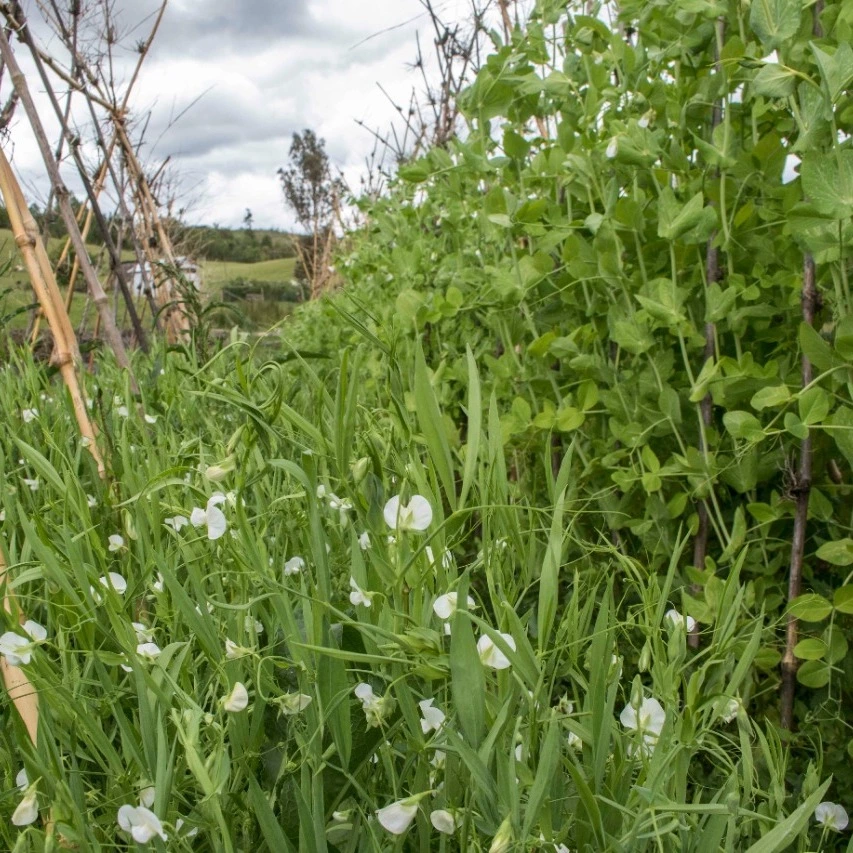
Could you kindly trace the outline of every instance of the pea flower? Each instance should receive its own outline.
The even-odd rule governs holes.
[[[38,491],[39,487],[39,482],[38,478],[31,479],[23,478],[24,485],[28,487],[32,492]]]
[[[393,835],[403,835],[408,829],[415,817],[418,810],[418,804],[421,797],[417,796],[397,801],[377,811],[376,816],[383,828]]]
[[[138,643],[153,642],[154,634],[154,628],[149,628],[140,622],[132,622],[131,624],[134,630]]]
[[[369,727],[376,727],[380,726],[385,716],[390,708],[390,701],[388,696],[382,697],[376,696],[370,684],[366,683],[359,683],[354,690],[356,697],[361,701],[363,709],[365,713],[367,723]]]
[[[145,422],[152,425],[156,423],[158,418],[159,417],[151,415],[147,413],[143,415]]]
[[[3,655],[10,666],[17,666],[28,665],[31,661],[31,657],[35,646],[45,641],[47,634],[45,627],[29,619],[22,627],[27,636],[27,638],[13,632],[5,632],[0,638],[0,655]]]
[[[24,792],[26,791],[29,785],[29,781],[26,769],[22,768],[16,776],[15,783],[19,791]]]
[[[383,512],[384,518],[389,527],[401,531],[408,531],[421,532],[426,530],[432,522],[433,512],[429,501],[421,495],[414,495],[406,506],[402,506],[400,496],[394,496],[386,504]]]
[[[743,706],[739,698],[732,698],[727,700],[727,701],[720,711],[720,717],[724,723],[731,723],[737,716],[739,709]]]
[[[208,539],[215,540],[223,536],[226,531],[227,525],[226,519],[218,505],[226,502],[227,497],[220,493],[216,493],[209,498],[205,510],[197,507],[192,510],[189,522],[195,527],[207,526]]]
[[[369,534],[365,530],[358,538],[359,547],[363,550],[367,550],[371,548],[371,542]]]
[[[128,407],[124,405],[120,405],[116,410],[118,415],[124,418],[129,417],[129,411]]]
[[[282,713],[289,715],[294,715],[305,709],[313,700],[311,696],[299,693],[286,693],[280,698],[279,702]]]
[[[372,599],[375,593],[363,591],[353,577],[350,577],[350,583],[351,591],[349,595],[349,599],[354,606],[363,606],[369,608],[372,606]]]
[[[230,639],[226,639],[225,644],[225,653],[226,659],[231,660],[237,659],[251,653],[251,649],[237,645],[235,642]]]
[[[438,597],[433,604],[433,609],[436,615],[441,619],[445,621],[450,620],[455,613],[458,607],[458,592],[448,592]],[[472,596],[466,596],[466,604],[468,609],[472,609],[477,606]]]
[[[152,584],[152,590],[157,593],[162,593],[164,590],[164,578],[162,574],[158,572],[156,580]]]
[[[161,650],[157,644],[153,642],[145,642],[137,645],[137,655],[149,661],[153,661],[155,659],[161,654]]]
[[[176,516],[163,519],[164,524],[178,532],[189,523],[189,519],[181,515],[176,515]]]
[[[673,629],[686,626],[686,631],[689,633],[694,631],[697,624],[695,619],[689,615],[685,617],[681,613],[674,609],[669,609],[664,616],[664,620],[670,623]]]
[[[352,504],[349,500],[340,498],[332,493],[329,496],[329,507],[334,510],[338,510],[341,525],[345,526],[348,520],[347,513],[352,510]]]
[[[643,738],[642,750],[647,756],[653,749],[662,730],[666,717],[666,713],[658,700],[652,697],[645,697],[638,707],[628,703],[620,714],[620,722],[627,729],[639,732]]]
[[[290,576],[299,574],[305,566],[305,560],[300,556],[294,556],[285,562],[284,569],[284,576]]]
[[[117,821],[121,829],[130,833],[132,837],[137,843],[146,844],[156,836],[158,836],[165,841],[168,837],[164,831],[162,824],[158,817],[146,807],[141,805],[137,807],[126,804],[119,807]]]
[[[91,493],[86,495],[87,500],[87,504],[89,508],[94,508],[97,504],[97,500]]]
[[[32,824],[38,817],[38,804],[36,786],[32,785],[27,790],[24,796],[13,813],[11,820],[14,826],[26,826]]]
[[[109,544],[108,549],[111,552],[115,552],[119,550],[125,546],[125,542],[122,536],[117,534],[113,534],[108,537]]]
[[[107,589],[112,588],[118,595],[123,596],[127,588],[127,581],[123,576],[115,572],[110,572],[105,576],[101,576],[99,579],[100,584]]]
[[[156,799],[156,790],[154,786],[148,785],[141,789],[139,793],[140,805],[148,809],[152,807]]]
[[[814,814],[815,820],[827,828],[838,832],[842,831],[848,826],[849,820],[846,810],[841,805],[827,801],[819,804],[816,808]]]
[[[426,734],[431,731],[439,731],[445,720],[445,715],[439,708],[433,707],[434,699],[430,698],[418,702],[423,718],[420,721],[423,734]]]
[[[457,822],[453,813],[447,810],[440,809],[430,812],[430,820],[434,828],[438,831],[445,834],[452,835],[455,831],[457,827]]]
[[[501,650],[500,651],[489,636],[484,634],[479,639],[477,643],[477,649],[481,662],[486,666],[499,670],[505,669],[511,666],[511,662]],[[512,650],[516,651],[516,644],[514,638],[509,633],[500,633],[501,637]]]
[[[247,633],[253,632],[257,635],[262,634],[264,631],[263,623],[256,619],[250,614],[246,614],[244,621],[244,627]]]
[[[249,701],[248,693],[244,685],[240,682],[236,682],[228,695],[222,699],[222,704],[225,711],[232,713],[237,713],[245,710],[248,705]]]
[[[38,417],[38,408],[27,408],[23,409],[21,413],[24,423],[30,423]]]
[[[453,563],[453,557],[450,551],[446,550],[442,553],[441,562],[442,567],[446,569],[451,567]],[[430,546],[426,546],[424,550],[428,560],[432,566],[436,566],[436,561],[433,550]]]

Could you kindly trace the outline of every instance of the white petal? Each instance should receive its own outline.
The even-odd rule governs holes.
[[[359,683],[354,690],[356,697],[364,703],[371,701],[375,698],[375,694],[371,685],[367,683]]]
[[[195,527],[199,527],[205,524],[207,519],[207,515],[204,509],[203,509],[197,507],[192,510],[190,517],[190,523]]]
[[[27,620],[22,627],[24,630],[34,642],[44,642],[47,637],[47,631],[42,625],[32,620]]]
[[[418,810],[417,804],[406,803],[406,801],[398,801],[377,811],[376,816],[383,828],[395,835],[402,835],[408,830]]]
[[[123,576],[115,572],[109,572],[106,576],[102,576],[99,580],[102,586],[106,588],[112,587],[119,595],[123,595],[126,591],[127,587],[127,582]]]
[[[215,540],[221,537],[225,533],[227,526],[226,518],[221,510],[216,506],[209,503],[206,513],[208,532],[208,539]]]
[[[145,658],[149,660],[153,660],[161,654],[161,650],[157,644],[152,642],[145,642],[137,645],[136,651],[138,656]]]
[[[108,537],[109,544],[108,549],[113,552],[120,550],[124,546],[125,542],[122,536],[117,534],[113,534]]]
[[[228,696],[223,701],[223,706],[226,711],[233,713],[237,713],[245,710],[249,702],[248,692],[242,683],[236,682]]]
[[[457,607],[458,594],[455,592],[449,592],[437,598],[433,605],[433,610],[438,617],[443,620],[447,620],[451,618],[456,611]]]
[[[507,668],[511,666],[511,662],[501,650],[496,646],[488,635],[482,635],[478,641],[477,646],[478,651],[481,662],[485,665],[498,670]],[[501,633],[500,635],[511,649],[516,650],[516,645],[513,637],[509,634]]]
[[[430,813],[430,820],[434,828],[438,831],[445,834],[453,834],[456,829],[456,821],[452,813],[446,810],[435,810]]]
[[[305,566],[305,560],[300,556],[295,556],[286,561],[284,568],[284,574],[287,576],[298,574]]]
[[[841,805],[827,801],[819,804],[816,808],[814,814],[815,820],[819,823],[824,825],[828,828],[837,831],[843,831],[847,826],[849,822],[849,818],[847,812]]]
[[[414,495],[411,499],[407,507],[410,517],[408,525],[410,529],[418,531],[426,530],[432,522],[433,516],[432,508],[428,500],[424,497],[420,495]]]
[[[19,790],[23,793],[28,788],[29,784],[27,773],[25,768],[22,768],[17,774],[15,779],[15,783]]]
[[[13,813],[11,820],[15,826],[25,826],[33,823],[38,817],[38,810],[37,793],[35,787],[31,787],[20,802]]]
[[[151,809],[156,799],[156,789],[152,786],[147,786],[140,791],[140,804],[147,809]]]
[[[389,499],[384,508],[383,513],[384,518],[388,526],[393,529],[397,529],[398,518],[400,507],[400,496],[395,496]]]
[[[370,549],[371,545],[369,534],[367,532],[363,532],[359,537],[358,541],[359,545],[362,550],[366,550]]]

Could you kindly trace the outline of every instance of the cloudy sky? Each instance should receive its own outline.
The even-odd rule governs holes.
[[[386,128],[394,117],[394,109],[377,84],[381,84],[395,102],[406,105],[413,86],[423,89],[420,76],[409,67],[415,55],[418,31],[425,54],[432,46],[432,31],[420,0],[171,0],[130,105],[136,115],[151,111],[144,152],[147,162],[155,165],[167,156],[182,188],[180,204],[188,206],[188,221],[239,226],[247,207],[252,210],[256,227],[290,228],[293,219],[284,207],[276,170],[285,163],[293,133],[309,127],[325,139],[329,156],[355,187],[374,141],[355,121],[360,120],[370,127]],[[127,75],[135,60],[132,45],[147,35],[158,0],[111,0],[125,48],[116,53],[117,78]],[[45,173],[20,106],[5,145],[30,194],[46,196]],[[44,28],[36,27],[39,6],[31,0],[23,4],[44,47],[61,57],[61,48]],[[435,0],[434,5],[448,21],[463,18],[471,0]],[[16,50],[34,93],[41,89],[20,45]],[[57,133],[42,95],[38,101],[49,132]],[[76,188],[72,164],[67,163],[62,171],[69,185]],[[96,7],[102,0],[84,0],[84,7]],[[3,80],[3,95],[8,91],[8,80]]]

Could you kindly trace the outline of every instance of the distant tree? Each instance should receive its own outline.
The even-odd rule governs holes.
[[[254,221],[253,216],[251,209],[247,208],[245,214],[243,218],[243,222],[244,228],[248,236],[252,239],[254,239],[253,225]]]
[[[300,134],[295,132],[290,149],[288,166],[278,170],[286,203],[294,212],[299,225],[307,232],[307,238],[296,242],[299,258],[305,277],[310,284],[312,295],[318,295],[325,287],[329,280],[328,263],[334,238],[334,223],[343,189],[343,182],[332,174],[329,159],[325,151],[325,141],[307,128]]]

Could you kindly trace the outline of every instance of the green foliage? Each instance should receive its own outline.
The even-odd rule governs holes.
[[[19,607],[49,631],[24,668],[39,693],[43,720],[36,750],[8,705],[0,765],[10,792],[22,760],[57,833],[84,850],[127,844],[115,814],[150,785],[172,850],[716,850],[845,849],[846,839],[814,823],[817,804],[851,791],[850,680],[853,315],[849,300],[848,140],[836,134],[851,106],[845,52],[853,23],[842,4],[827,4],[816,40],[810,7],[798,2],[624,2],[612,29],[598,17],[543,0],[510,45],[498,42],[463,101],[470,133],[404,168],[390,197],[366,206],[369,224],[335,265],[348,285],[332,298],[298,307],[266,362],[240,335],[206,360],[199,339],[137,364],[142,399],[132,401],[122,376],[106,359],[87,380],[112,480],[102,485],[75,434],[68,401],[43,368],[17,355],[2,373],[0,404],[16,425],[0,437],[4,548]],[[807,437],[813,452],[803,595],[787,602],[798,454]],[[800,619],[796,733],[778,729],[778,668],[789,616]],[[821,305],[815,326],[802,323],[800,295],[805,250],[814,254]],[[9,849],[45,850],[46,829],[3,823],[0,832]],[[701,501],[710,519],[707,555],[693,564]],[[152,630],[161,653],[147,660],[132,620]],[[223,702],[238,682],[247,687],[249,709],[229,712]],[[706,281],[708,244],[720,247],[722,277]],[[803,151],[802,176],[787,180],[785,157]],[[124,595],[99,583],[112,570],[128,580]],[[803,389],[800,354],[812,359],[815,379]],[[773,64],[797,79],[795,87],[768,79]],[[431,519],[415,518],[415,495],[431,505]],[[723,99],[722,122],[713,129],[714,100]],[[195,507],[197,527],[174,522]],[[404,834],[387,832],[389,813]]]

